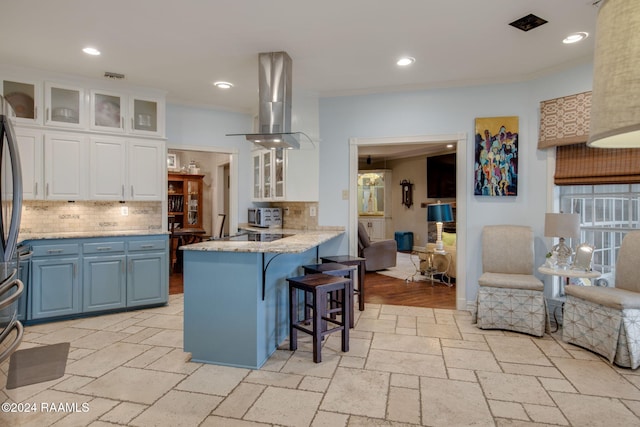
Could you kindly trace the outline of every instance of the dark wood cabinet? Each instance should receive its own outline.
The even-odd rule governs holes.
[[[169,222],[170,228],[175,231],[182,229],[186,231],[197,232],[204,232],[203,225],[202,202],[203,180],[204,175],[188,174],[168,173],[168,206]]]

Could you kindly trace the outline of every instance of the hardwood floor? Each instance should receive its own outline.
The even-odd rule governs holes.
[[[433,283],[429,281],[409,282],[402,280],[371,272],[366,274],[365,281],[366,286],[365,291],[365,303],[400,305],[433,308],[452,309],[456,309],[456,286],[449,287],[441,283]]]
[[[365,298],[365,303],[400,305],[431,308],[456,309],[456,286],[450,287],[440,283],[422,282],[408,282],[371,272],[366,274],[365,281],[366,285]],[[181,273],[172,273],[170,277],[169,294],[183,293],[183,282]]]

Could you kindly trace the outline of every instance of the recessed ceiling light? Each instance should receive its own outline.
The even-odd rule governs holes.
[[[91,55],[96,56],[101,54],[101,52],[95,48],[91,47],[87,47],[82,49],[84,53]]]
[[[446,147],[449,148],[453,148],[453,144],[447,144]]]
[[[396,62],[398,66],[407,66],[412,64],[415,62],[415,58],[411,57],[402,57]]]
[[[220,81],[214,83],[215,86],[221,89],[228,89],[233,87],[233,84],[228,82]]]
[[[578,42],[583,40],[587,38],[588,37],[588,33],[584,32],[577,32],[571,34],[566,37],[563,41],[564,44],[570,44]]]

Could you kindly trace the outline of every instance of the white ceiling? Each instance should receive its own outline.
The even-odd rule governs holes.
[[[32,68],[98,78],[106,71],[125,74],[128,83],[167,90],[168,102],[254,113],[257,108],[257,57],[260,52],[287,50],[293,61],[293,92],[302,91],[329,96],[520,81],[592,60],[596,14],[595,0],[329,0],[312,1],[290,0],[63,0],[4,0],[0,10],[0,64]],[[508,23],[530,13],[550,21],[543,26],[524,33]],[[591,36],[579,45],[565,45],[560,42],[569,32],[586,31]],[[394,61],[403,54],[417,58],[413,67],[400,69]],[[232,90],[222,91],[211,86],[217,80],[226,80],[236,85]],[[103,52],[100,57],[89,57],[80,51],[90,44]]]

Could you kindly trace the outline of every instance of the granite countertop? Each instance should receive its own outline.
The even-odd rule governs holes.
[[[169,234],[169,231],[160,230],[127,230],[123,231],[94,231],[72,232],[60,232],[38,233],[19,233],[18,242],[33,240],[56,239],[94,238],[101,237],[113,237],[140,236]]]
[[[261,234],[283,234],[289,236],[272,241],[248,241],[226,240],[212,240],[179,247],[179,249],[197,251],[238,252],[271,253],[301,253],[319,245],[344,233],[344,227],[323,227],[322,229],[314,230],[306,230],[279,228],[263,229],[249,228],[250,231]]]

